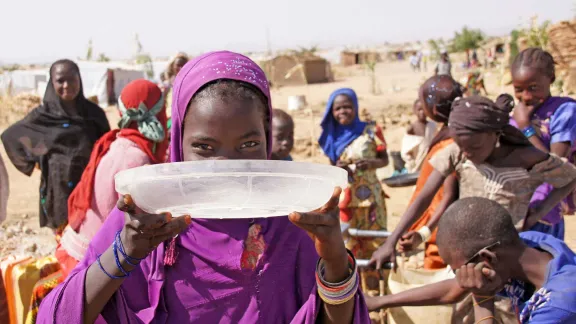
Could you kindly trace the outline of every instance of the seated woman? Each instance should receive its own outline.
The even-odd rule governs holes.
[[[73,323],[103,321],[110,323],[256,323],[369,323],[368,313],[358,286],[359,281],[354,259],[344,246],[338,220],[338,189],[327,204],[318,210],[306,213],[293,213],[286,217],[255,219],[193,219],[188,215],[173,218],[170,214],[143,214],[129,196],[124,196],[91,242],[85,257],[64,282],[51,293],[40,306],[38,323]],[[187,64],[175,80],[172,125],[171,162],[217,159],[268,159],[271,154],[271,99],[265,74],[253,61],[239,54],[228,52],[213,52],[198,57]]]

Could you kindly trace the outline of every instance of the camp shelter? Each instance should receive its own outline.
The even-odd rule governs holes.
[[[371,63],[376,63],[381,61],[380,54],[374,51],[354,51],[346,50],[341,52],[341,56],[340,61],[342,65],[347,66]]]
[[[82,61],[78,62],[81,73],[85,96],[89,98],[93,97],[97,98],[97,102],[102,108],[116,103],[119,95],[124,87],[130,82],[134,80],[146,77],[144,71],[137,67],[126,64],[122,62],[103,62]]]
[[[36,93],[38,86],[43,82],[45,83],[48,79],[48,69],[29,69],[31,70],[21,69],[23,70],[5,71],[0,74],[0,95],[17,95],[21,93]]]
[[[273,86],[299,85],[319,83],[330,82],[332,78],[330,63],[325,59],[311,54],[303,55],[296,55],[285,54],[257,61],[267,75]]]

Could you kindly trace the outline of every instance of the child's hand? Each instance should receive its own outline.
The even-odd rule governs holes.
[[[503,288],[504,284],[500,276],[497,275],[495,271],[485,266],[483,262],[475,264],[473,263],[469,263],[456,270],[456,278],[460,286],[465,289],[472,291],[474,294],[484,296],[493,296]]]
[[[318,255],[329,263],[334,262],[344,262],[346,266],[348,261],[340,226],[338,202],[342,189],[336,187],[331,198],[323,207],[314,211],[306,213],[293,212],[289,216],[290,221],[307,232],[314,242]]]
[[[402,252],[410,251],[418,247],[422,242],[422,238],[420,234],[415,231],[411,231],[402,236],[399,242],[399,251]]]
[[[513,112],[513,117],[516,122],[517,123],[520,130],[521,130],[529,126],[531,121],[531,118],[535,110],[535,106],[528,106],[522,102],[520,102],[514,107]]]
[[[161,243],[172,238],[186,229],[192,221],[189,215],[173,218],[170,213],[156,214],[147,214],[141,211],[134,203],[130,195],[124,195],[119,200],[117,204],[117,208],[125,213],[125,224],[121,234],[121,238],[126,254],[131,257],[136,258],[144,258],[151,252]]]

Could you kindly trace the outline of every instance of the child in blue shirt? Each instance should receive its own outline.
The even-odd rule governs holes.
[[[550,235],[531,231],[518,234],[508,212],[497,202],[484,198],[472,197],[458,200],[451,205],[441,218],[437,235],[437,243],[441,257],[455,270],[456,278],[410,290],[395,295],[383,296],[369,300],[369,309],[374,310],[385,307],[414,306],[422,306],[457,303],[470,293],[473,293],[475,322],[484,324],[497,323],[494,314],[494,297],[498,295],[510,298],[520,323],[576,323],[576,254],[566,246],[564,242]]]

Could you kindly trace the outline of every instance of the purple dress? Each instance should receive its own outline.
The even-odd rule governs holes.
[[[165,248],[170,245],[164,242],[135,269],[105,306],[97,323],[314,323],[323,303],[316,293],[315,268],[318,257],[313,242],[306,233],[294,225],[285,216],[252,221],[244,219],[218,220],[194,219],[192,225],[176,239],[176,259],[173,265],[165,264]],[[225,78],[247,82],[255,86],[270,98],[267,82],[264,73],[255,63],[241,55],[228,52],[215,52],[203,55],[186,64],[176,78],[174,89],[171,159],[172,163],[182,161],[182,125],[187,106],[194,94],[204,85],[212,81]],[[86,272],[90,266],[113,242],[115,233],[124,226],[124,214],[115,208],[90,244],[84,259],[72,272],[65,282],[51,292],[41,304],[37,319],[39,323],[82,323],[84,308],[84,289]],[[249,229],[256,224],[261,229],[259,237],[264,243],[264,249],[253,270],[242,267],[242,255],[246,248]],[[370,323],[368,312],[362,295],[359,291],[354,298],[355,305],[353,323]],[[268,153],[272,146],[268,141]]]
[[[567,97],[550,97],[536,110],[532,118],[532,122],[539,133],[539,137],[545,146],[550,150],[551,144],[561,142],[570,142],[571,146],[570,161],[573,162],[574,153],[576,152],[576,101]],[[564,221],[560,204],[543,217],[542,221],[533,226],[531,230],[550,234],[562,240],[564,239]],[[554,189],[550,184],[546,183],[537,188],[531,199],[530,208],[539,205],[550,193]],[[570,195],[565,201],[568,205],[572,204]],[[511,120],[512,124],[517,127],[516,121]]]

